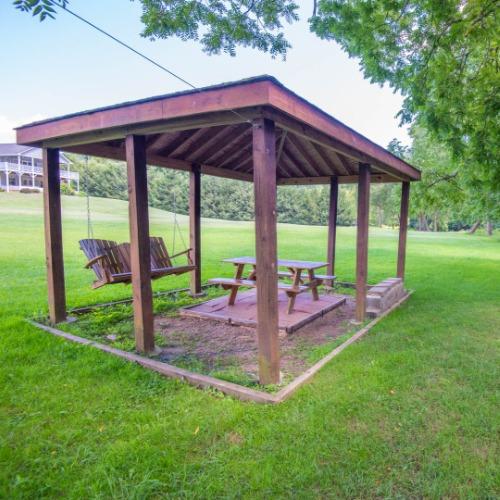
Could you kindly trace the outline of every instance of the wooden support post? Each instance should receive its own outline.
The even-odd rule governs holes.
[[[129,215],[131,263],[134,313],[134,325],[136,345],[136,349],[141,352],[152,352],[154,348],[154,337],[153,314],[151,280],[151,265],[149,231],[146,155],[145,136],[127,135],[126,140],[126,150],[129,202]]]
[[[406,247],[408,224],[409,208],[409,204],[410,182],[403,182],[402,185],[401,197],[400,218],[398,253],[397,264],[397,277],[403,279],[404,279],[405,269]]]
[[[276,170],[275,127],[273,121],[265,119],[258,119],[253,122],[253,163],[255,211],[257,298],[257,330],[259,354],[259,375],[260,383],[265,384],[278,383],[280,378],[280,362],[278,328],[277,252],[276,215]]]
[[[44,186],[43,192],[44,208],[45,242],[48,294],[49,318],[51,323],[55,324],[66,319],[66,307],[63,253],[61,207],[59,149],[45,149],[43,151],[43,164]]]
[[[328,233],[327,260],[328,264],[327,271],[327,275],[334,275],[335,269],[336,238],[338,202],[338,189],[339,189],[337,176],[333,176],[330,180],[329,216],[328,217]],[[329,286],[333,286],[333,282],[329,282]]]
[[[190,177],[189,200],[190,245],[191,251],[191,257],[196,267],[191,273],[190,288],[190,292],[192,296],[198,296],[202,294],[201,281],[201,175],[200,166],[195,164],[191,166]]]
[[[369,218],[370,180],[370,166],[361,162],[359,166],[358,191],[357,214],[357,246],[356,253],[357,257],[356,262],[356,320],[360,322],[364,321],[366,310],[367,279],[368,257],[368,240]]]

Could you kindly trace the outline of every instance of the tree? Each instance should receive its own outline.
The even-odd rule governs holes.
[[[376,83],[389,85],[405,97],[399,114],[403,123],[417,123],[429,131],[434,141],[446,144],[452,160],[459,166],[486,206],[497,200],[500,187],[499,138],[500,82],[500,18],[497,14],[500,0],[311,0],[310,30],[322,39],[335,41],[352,57],[358,58],[365,77]],[[235,55],[237,46],[248,46],[284,57],[290,48],[283,26],[298,19],[298,6],[291,0],[140,0],[143,8],[142,20],[145,26],[143,36],[153,39],[177,36],[183,39],[199,40],[204,50],[211,54],[223,51]],[[54,16],[54,0],[14,0],[16,7],[44,18]],[[67,0],[61,0],[60,7],[67,7]]]
[[[500,193],[493,191],[482,181],[470,177],[459,160],[454,160],[448,146],[434,139],[432,135],[421,126],[415,125],[411,128],[412,144],[410,149],[406,151],[406,159],[422,170],[422,181],[414,184],[412,188],[412,211],[417,218],[417,228],[421,230],[428,230],[430,221],[434,230],[449,228],[456,230],[465,228],[472,225],[473,233],[484,220],[486,228],[491,227],[488,222],[500,219]],[[487,231],[490,235],[492,230]]]

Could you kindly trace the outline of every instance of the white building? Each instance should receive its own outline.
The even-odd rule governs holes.
[[[32,188],[40,190],[43,188],[42,150],[40,148],[28,147],[15,144],[0,144],[0,187],[6,191],[17,191],[23,188]],[[65,183],[77,191],[79,191],[79,172],[71,172],[71,163],[67,157],[62,153],[60,153],[60,175],[61,183]]]

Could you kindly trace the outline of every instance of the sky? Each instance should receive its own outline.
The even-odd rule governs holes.
[[[387,87],[380,87],[365,80],[356,60],[348,57],[336,43],[321,40],[309,32],[307,18],[311,14],[312,1],[299,1],[301,21],[285,29],[292,46],[285,61],[250,49],[237,49],[237,56],[205,54],[197,42],[184,42],[176,38],[153,42],[140,36],[142,30],[140,1],[127,0],[71,0],[68,7],[149,56],[198,87],[264,74],[271,74],[292,90],[385,148],[394,136],[405,143],[409,142],[407,128],[400,128],[397,116],[403,98]],[[188,89],[185,85],[66,13],[61,11],[55,20],[41,21],[14,8],[11,0],[0,0],[0,32],[2,36],[0,47],[0,142],[15,142],[13,127],[32,121],[126,101]]]

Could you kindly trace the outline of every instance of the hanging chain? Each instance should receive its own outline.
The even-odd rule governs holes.
[[[176,193],[174,190],[173,197],[173,205],[174,223],[173,242],[172,249],[172,253],[175,254],[176,234],[178,232],[184,250],[187,246],[183,236],[177,216],[177,210]]]
[[[88,155],[85,155],[85,185],[86,199],[87,221],[87,239],[94,239],[93,229],[91,215],[90,199],[89,188],[89,177],[90,173],[89,168],[89,159]]]

